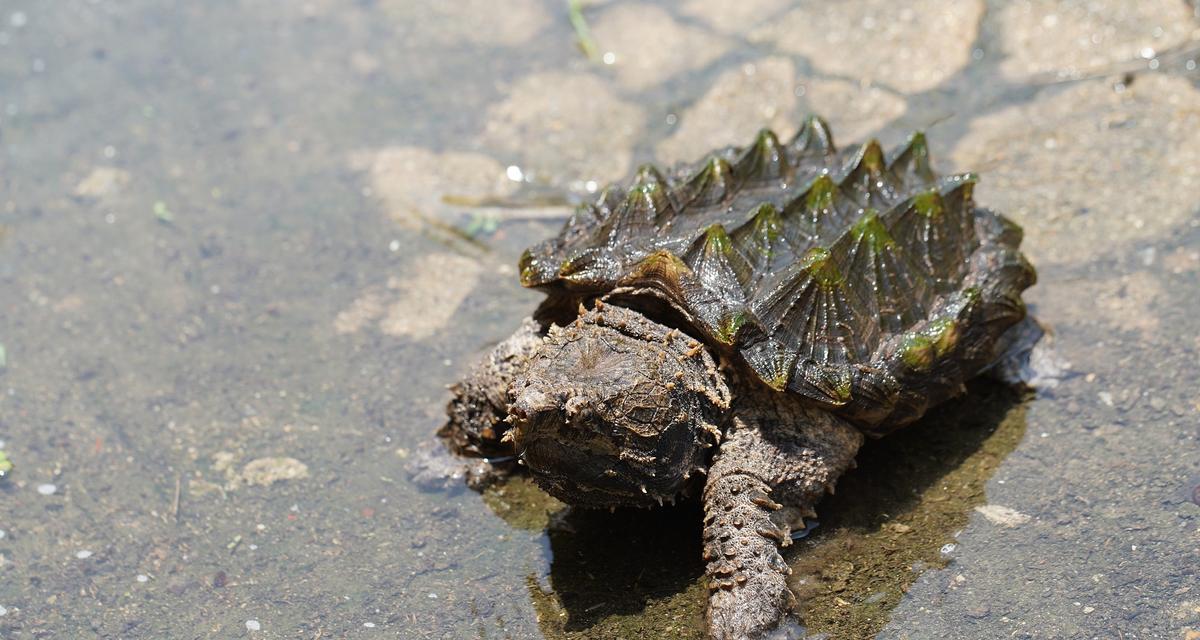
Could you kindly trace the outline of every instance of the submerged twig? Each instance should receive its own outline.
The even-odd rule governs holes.
[[[571,200],[560,194],[546,194],[523,198],[492,196],[473,197],[448,194],[442,197],[442,201],[447,204],[456,206],[498,208],[509,209],[559,208],[572,206]]]
[[[597,46],[583,13],[583,0],[568,0],[569,18],[575,32],[578,46],[587,58],[592,61],[600,60]]]
[[[171,511],[171,515],[174,522],[178,524],[180,509],[182,482],[182,477],[181,473],[177,473],[175,479],[175,485]]]

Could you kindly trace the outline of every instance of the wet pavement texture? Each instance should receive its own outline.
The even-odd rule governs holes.
[[[518,287],[514,265],[523,247],[554,232],[574,202],[644,162],[691,161],[716,146],[748,143],[763,125],[789,135],[807,112],[824,114],[843,143],[875,136],[888,145],[924,128],[939,170],[980,172],[977,201],[1021,222],[1040,283],[1025,296],[1075,373],[1056,388],[1025,397],[983,381],[915,426],[869,446],[820,511],[820,526],[788,552],[803,618],[815,638],[1200,638],[1200,295],[1200,8],[1183,0],[791,3],[780,0],[585,3],[573,26],[569,3],[550,0],[226,2],[171,5],[145,0],[55,3],[9,0],[0,7],[0,453],[0,521],[0,638],[702,638],[705,599],[696,506],[610,514],[566,509],[520,478],[485,492],[419,489],[404,470],[442,421],[447,385],[521,320],[541,297]]]

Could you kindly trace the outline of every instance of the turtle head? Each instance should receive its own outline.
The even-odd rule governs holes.
[[[509,414],[517,451],[539,485],[565,502],[589,506],[649,505],[672,499],[689,484],[689,479],[706,468],[712,446],[717,444],[730,401],[729,389],[705,345],[687,335],[654,322],[629,309],[599,302],[566,327],[554,327],[530,360],[527,370],[511,385]]]

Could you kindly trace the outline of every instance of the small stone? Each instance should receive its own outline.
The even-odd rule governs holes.
[[[93,554],[93,552],[89,550],[81,550],[75,553],[76,558],[81,559],[86,559],[90,558]]]
[[[254,619],[250,619],[245,622],[245,626],[247,630],[252,631],[261,631],[261,625],[259,621]]]
[[[138,574],[134,579],[139,583],[145,583],[149,581],[149,577],[144,574]]]
[[[984,603],[980,605],[976,605],[968,608],[966,613],[968,617],[975,619],[981,619],[990,615],[990,607]]]
[[[308,478],[308,467],[303,463],[293,458],[287,457],[267,457],[257,459],[250,462],[244,467],[241,473],[242,480],[250,485],[268,486],[279,481]]]
[[[0,616],[4,616],[8,614],[8,609],[0,604]]]
[[[1095,607],[1090,606],[1086,606],[1082,608],[1082,612],[1085,614],[1089,614],[1095,611]]]
[[[1010,528],[1014,528],[1029,522],[1031,517],[1006,506],[994,504],[990,504],[976,507],[975,510],[985,517],[988,520],[994,524]]]
[[[48,496],[53,495],[57,492],[57,486],[51,483],[39,484],[36,489],[38,493],[44,496]]]
[[[131,180],[131,176],[128,171],[111,167],[96,167],[91,173],[77,184],[74,190],[74,195],[84,198],[92,198],[96,199],[115,194],[125,187]]]

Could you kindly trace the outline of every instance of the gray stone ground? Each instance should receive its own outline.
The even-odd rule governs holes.
[[[949,565],[920,572],[879,638],[1200,638],[1200,398],[1196,386],[1200,347],[1200,32],[1196,6],[1179,0],[791,3],[778,0],[583,3],[599,59],[589,62],[577,48],[565,2],[413,0],[189,3],[172,7],[144,0],[45,3],[11,0],[0,8],[0,448],[17,466],[0,485],[0,638],[401,637],[695,637],[703,595],[692,569],[679,568],[641,605],[614,605],[628,585],[561,549],[574,522],[508,504],[516,494],[427,493],[408,482],[402,467],[439,423],[447,384],[485,347],[506,335],[539,296],[518,289],[512,265],[523,246],[554,231],[562,197],[579,198],[644,161],[687,162],[716,146],[745,143],[764,125],[786,134],[811,110],[826,115],[842,142],[876,136],[890,144],[923,127],[941,169],[980,171],[979,201],[1020,221],[1041,281],[1028,297],[1078,375],[1029,403],[1024,438],[986,485],[986,503],[948,543]],[[613,588],[581,609],[560,586],[579,572]]]

